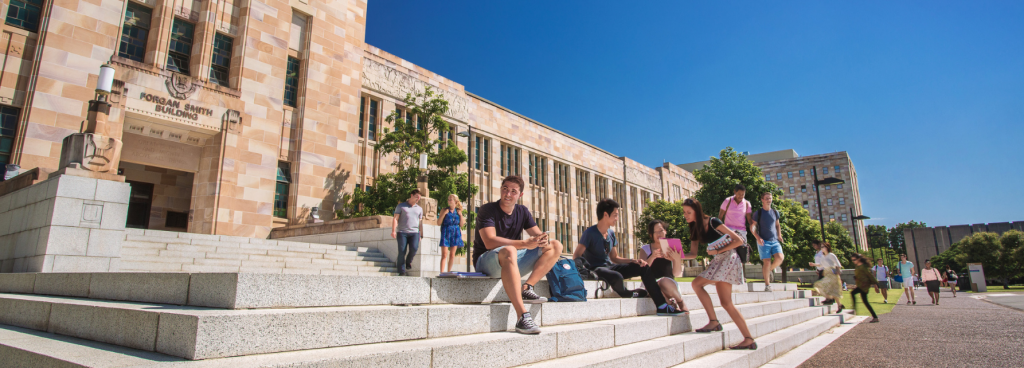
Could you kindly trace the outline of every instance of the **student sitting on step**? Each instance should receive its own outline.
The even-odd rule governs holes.
[[[624,287],[623,280],[643,275],[647,269],[647,262],[641,259],[637,260],[618,257],[616,249],[618,245],[615,232],[610,228],[618,222],[620,205],[610,198],[606,198],[597,203],[597,213],[598,223],[588,228],[582,233],[573,255],[574,259],[582,258],[586,260],[590,268],[599,278],[607,283],[621,298],[642,298],[647,296],[647,291],[642,289],[628,290]]]
[[[525,184],[521,177],[512,175],[503,179],[501,186],[501,196],[498,201],[485,204],[478,209],[474,247],[474,264],[477,271],[492,277],[500,276],[506,293],[519,318],[516,325],[516,332],[528,334],[539,334],[540,330],[533,321],[530,313],[526,311],[524,303],[542,303],[547,300],[534,292],[534,285],[544,277],[559,258],[563,248],[562,244],[556,240],[548,240],[548,234],[541,231],[528,208],[517,203],[523,194]],[[532,271],[525,284],[521,284],[521,275]],[[523,231],[532,237],[523,241]]]

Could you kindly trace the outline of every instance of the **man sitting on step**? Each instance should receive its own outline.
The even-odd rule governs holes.
[[[562,244],[556,240],[548,240],[548,234],[541,231],[528,208],[517,203],[523,194],[525,184],[522,178],[514,174],[503,179],[501,186],[501,196],[498,201],[485,204],[478,209],[474,247],[474,264],[477,271],[492,277],[500,276],[506,293],[519,318],[516,325],[516,331],[525,334],[539,334],[540,330],[533,321],[530,313],[526,311],[524,303],[543,303],[547,299],[538,295],[534,290],[534,285],[544,277],[558,259],[563,249]],[[521,284],[521,274],[532,271],[525,284]],[[523,240],[523,231],[527,232],[532,238]]]
[[[617,223],[619,215],[619,204],[610,198],[606,198],[597,203],[597,212],[598,224],[588,228],[582,233],[573,255],[574,260],[583,257],[600,280],[605,282],[622,298],[642,298],[647,296],[647,291],[642,289],[628,290],[624,287],[623,280],[643,275],[646,271],[646,261],[618,257],[616,249],[618,244],[615,232],[610,228]]]

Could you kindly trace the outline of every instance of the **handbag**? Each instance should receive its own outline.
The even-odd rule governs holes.
[[[707,245],[709,249],[716,250],[724,247],[731,243],[732,241],[731,237],[722,233],[716,228],[714,230],[721,236],[719,239]],[[734,248],[742,263],[747,263],[749,256],[749,246],[745,241],[740,247]]]
[[[894,281],[899,283],[903,283],[903,277],[900,275],[897,275],[893,276],[893,278]]]

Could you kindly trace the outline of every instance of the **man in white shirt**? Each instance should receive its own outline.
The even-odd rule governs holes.
[[[876,293],[881,293],[884,299],[884,303],[887,303],[887,291],[889,288],[889,274],[890,276],[889,268],[883,264],[883,260],[878,258],[876,266],[872,267],[872,271],[876,274],[875,275],[877,282],[875,288]]]

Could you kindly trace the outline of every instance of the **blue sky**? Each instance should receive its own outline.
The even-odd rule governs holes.
[[[1024,154],[1020,153],[1024,134],[1024,1],[863,1],[825,2],[705,1],[697,2],[517,1],[417,1],[369,0],[366,42],[465,85],[467,90],[616,154],[653,166],[704,160],[727,146],[754,153],[792,148],[802,155],[848,150],[858,172],[864,214],[874,218],[866,223],[890,226],[911,220],[924,221],[931,226],[1024,220],[1024,197],[1013,184],[1023,182]]]

